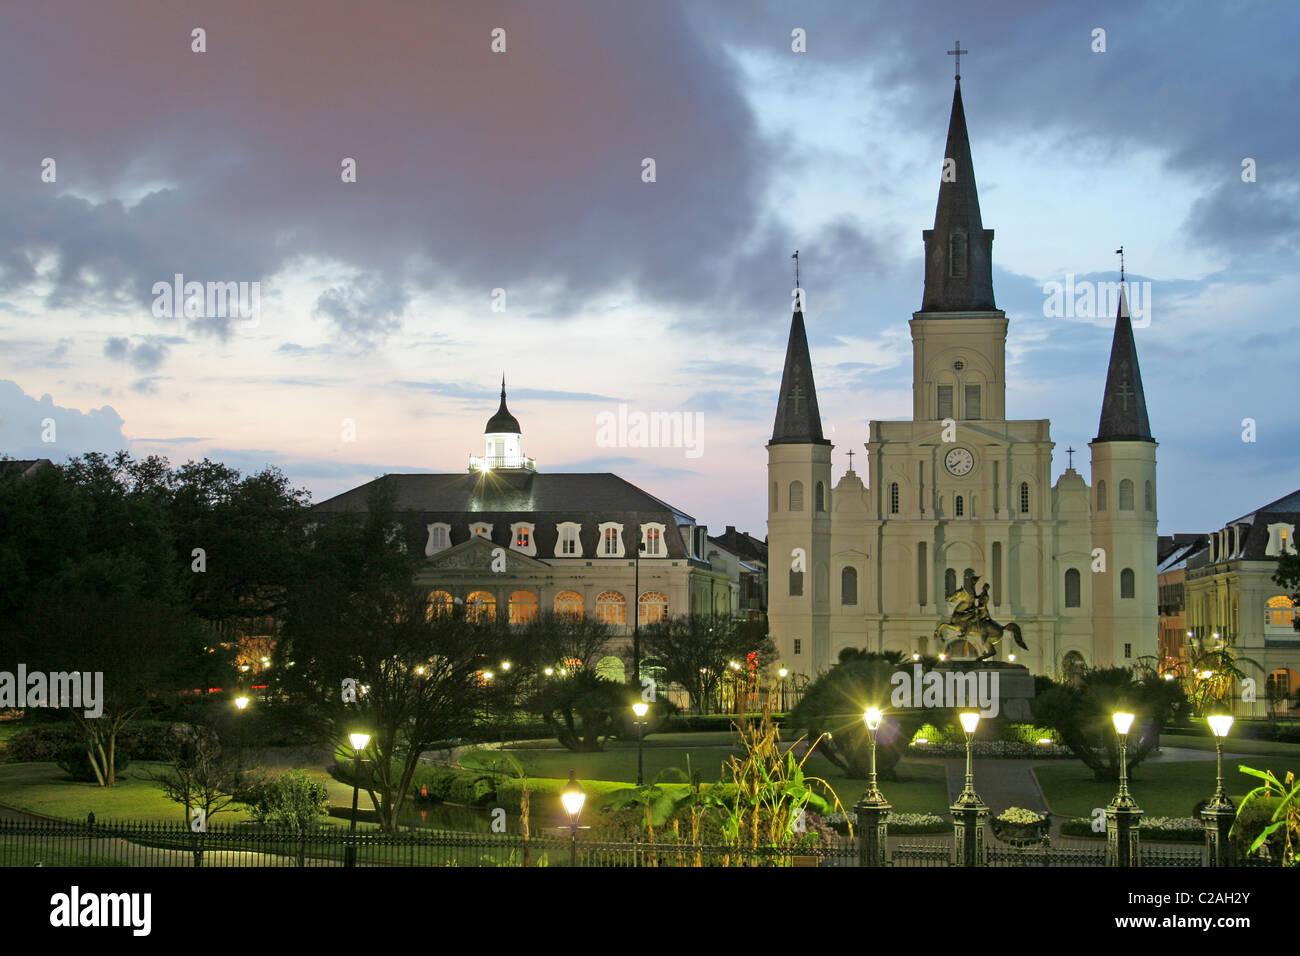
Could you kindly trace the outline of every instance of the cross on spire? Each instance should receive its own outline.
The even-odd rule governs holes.
[[[1120,256],[1121,277],[1120,281],[1122,286],[1124,279],[1125,272],[1124,259],[1124,250],[1122,245],[1120,248],[1116,250],[1116,254]]]
[[[1066,451],[1068,456],[1068,467],[1071,468],[1073,467],[1072,462],[1072,457],[1076,450],[1071,447],[1067,447]]]
[[[855,453],[851,448],[847,453],[849,460],[849,470],[852,471],[852,460]]]
[[[793,410],[797,414],[800,410],[800,406],[804,397],[802,387],[797,384],[791,389],[790,398],[794,406]]]
[[[959,39],[955,44],[955,49],[951,51],[947,51],[947,55],[952,55],[956,57],[955,79],[960,81],[960,55],[967,55],[970,51],[961,49]]]
[[[1124,382],[1118,387],[1116,394],[1121,398],[1123,410],[1127,412],[1128,398],[1133,397],[1134,393],[1128,382]]]
[[[796,280],[795,284],[796,288],[800,288],[799,271],[799,253],[796,249],[792,256],[795,261],[796,273]]]

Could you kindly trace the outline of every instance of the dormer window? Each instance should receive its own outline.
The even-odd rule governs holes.
[[[430,557],[437,553],[450,547],[450,526],[445,523],[433,523],[427,525],[428,537],[425,548],[425,556]]]
[[[624,557],[624,551],[622,534],[623,525],[612,522],[607,522],[599,524],[599,556],[604,557]]]
[[[531,556],[536,556],[533,523],[519,522],[511,525],[511,531],[512,549]]]
[[[665,525],[656,523],[647,523],[642,525],[642,543],[644,547],[643,556],[650,557],[658,557],[667,555],[663,540]]]
[[[581,525],[570,522],[557,524],[558,539],[556,552],[558,556],[565,556],[574,557],[581,556],[582,552],[579,535],[580,535]]]
[[[492,524],[480,522],[471,524],[471,536],[478,536],[490,539],[492,531]]]

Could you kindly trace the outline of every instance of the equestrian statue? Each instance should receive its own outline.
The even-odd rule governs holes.
[[[966,640],[974,646],[979,654],[976,660],[983,661],[993,656],[1004,632],[1010,633],[1019,647],[1028,649],[1022,637],[1020,627],[1013,622],[1003,626],[990,618],[987,608],[989,597],[989,584],[985,583],[978,595],[973,591],[979,576],[972,576],[969,582],[964,583],[948,599],[949,604],[953,605],[950,620],[939,623],[933,633],[937,642],[945,630],[956,632],[955,637],[939,645],[945,647],[952,640]]]

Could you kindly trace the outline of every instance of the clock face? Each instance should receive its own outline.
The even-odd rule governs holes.
[[[955,448],[948,452],[944,460],[945,466],[949,473],[957,477],[961,477],[970,473],[974,464],[974,458],[970,451],[963,448]]]

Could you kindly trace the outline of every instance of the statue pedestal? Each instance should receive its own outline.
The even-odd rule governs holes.
[[[982,686],[997,687],[998,717],[1017,722],[1032,722],[1032,704],[1035,694],[1034,677],[1024,665],[991,659],[983,661],[967,660],[950,660],[937,663],[930,670],[946,675],[950,673],[963,676],[975,673],[977,682]]]

